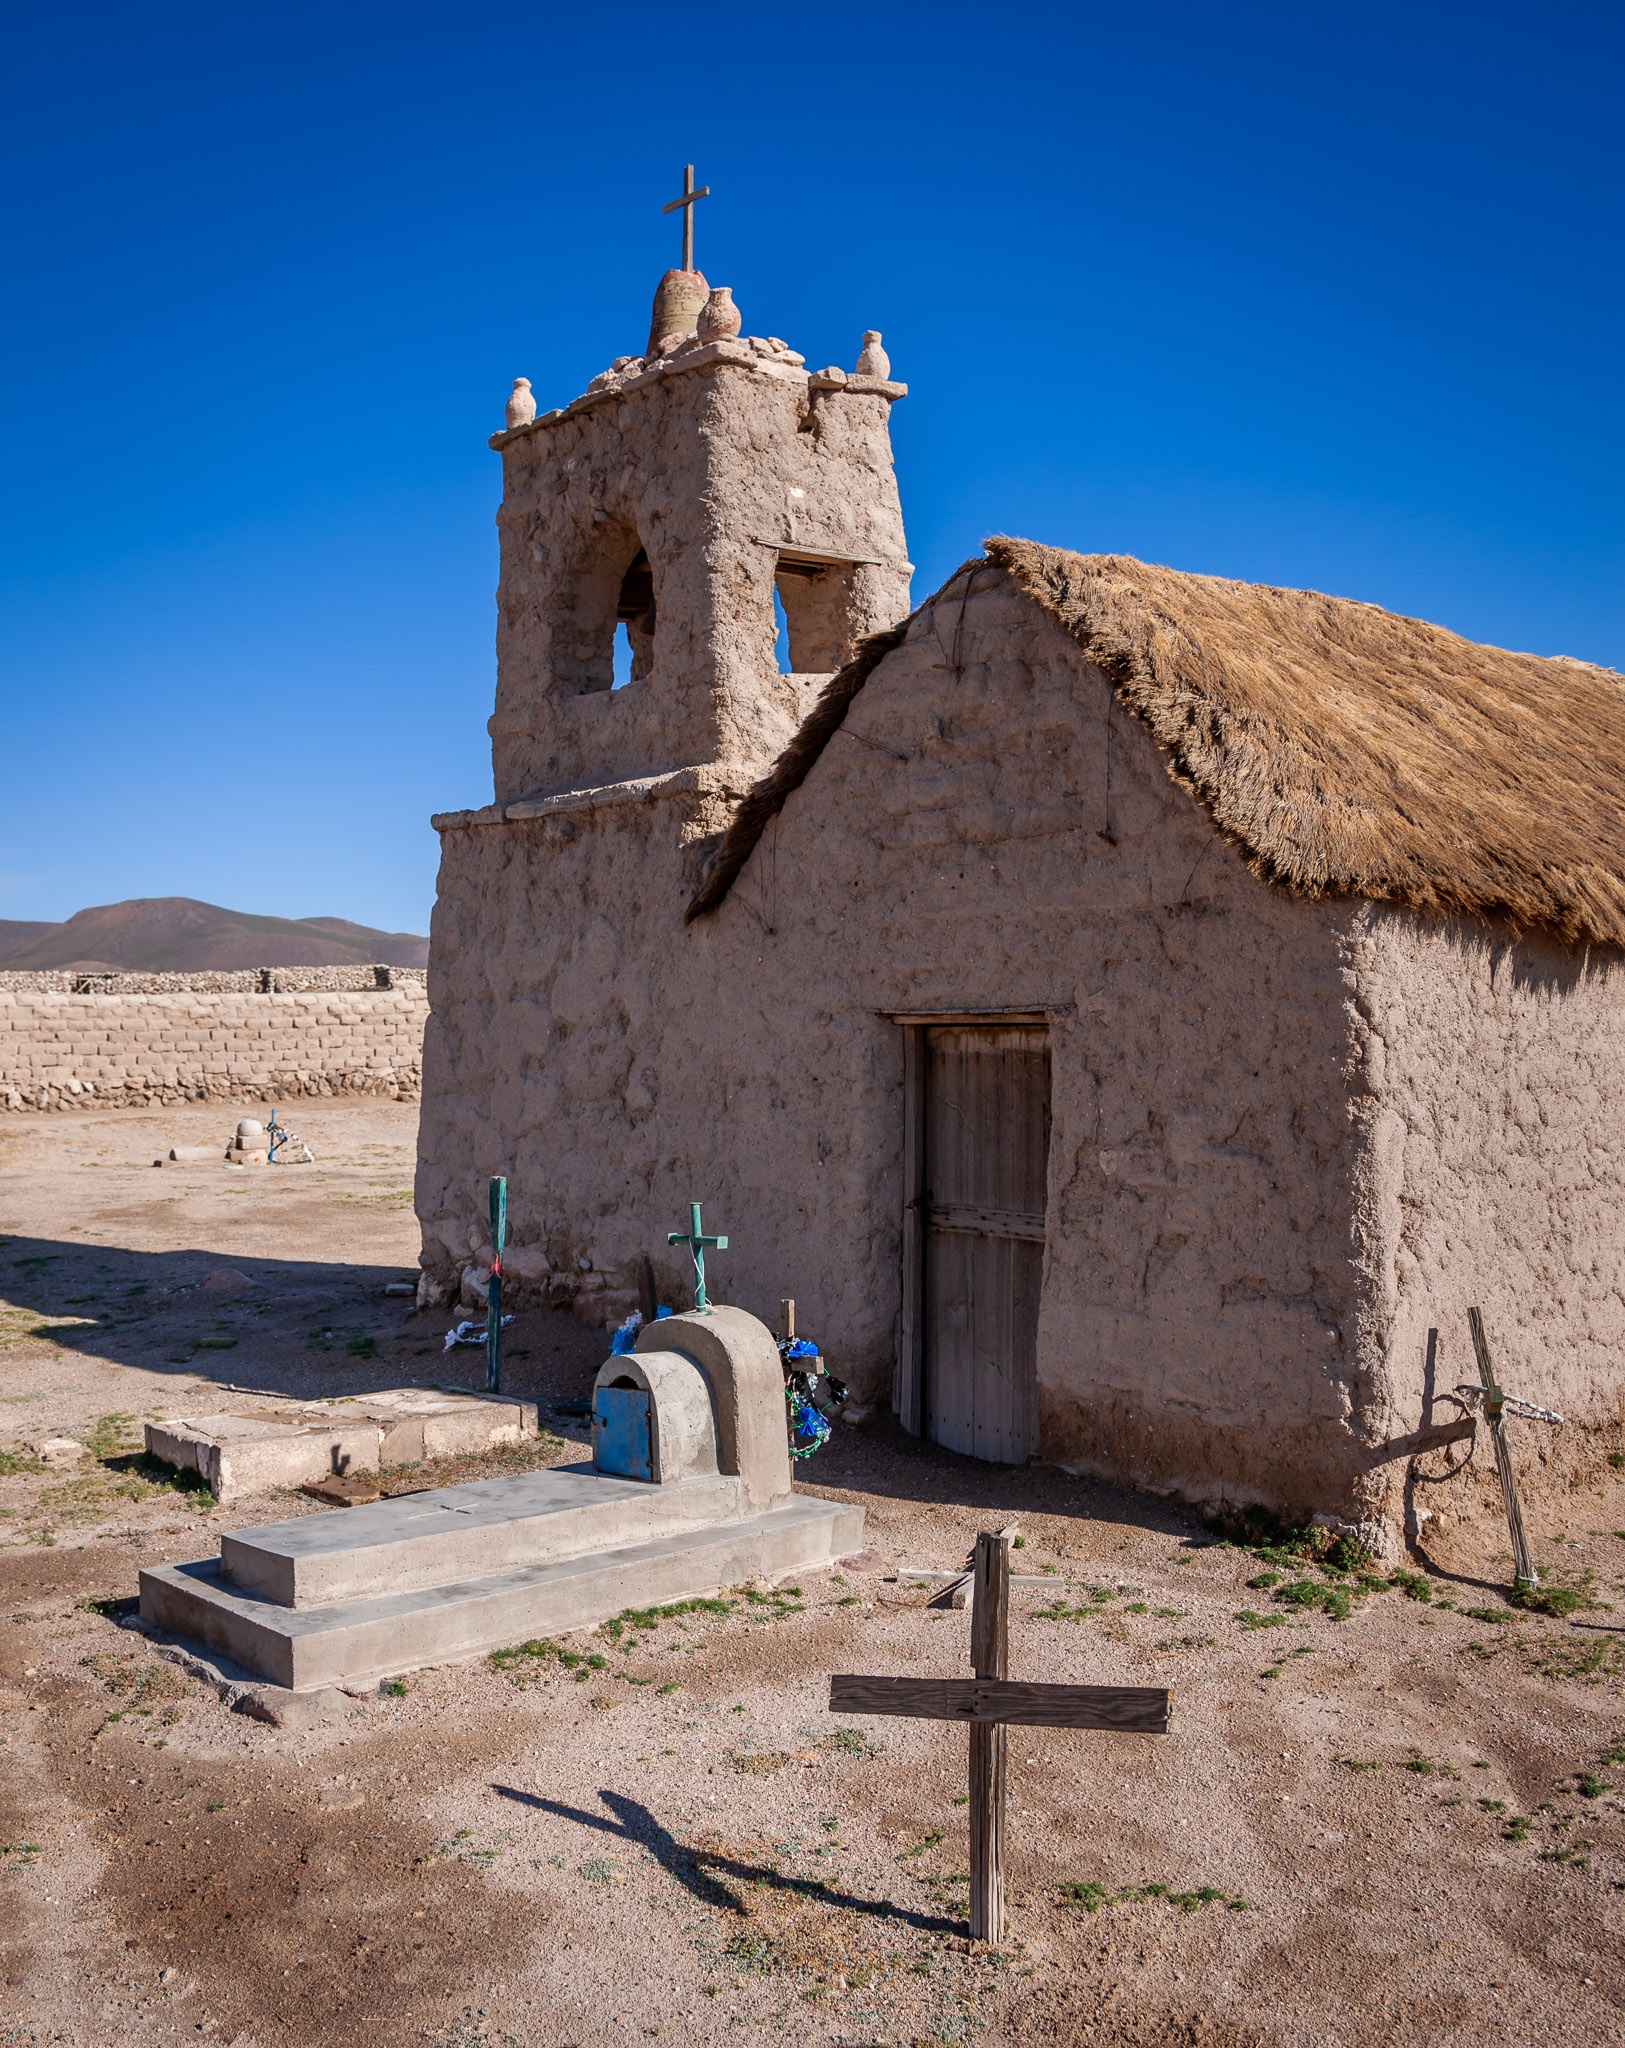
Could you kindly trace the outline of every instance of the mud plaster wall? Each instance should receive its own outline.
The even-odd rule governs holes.
[[[683,1269],[663,1243],[695,1197],[732,1245],[710,1262],[718,1295],[771,1319],[785,1293],[843,1374],[876,1395],[890,1388],[900,1291],[901,1033],[884,1011],[1037,1008],[1050,1012],[1055,1050],[1049,1244],[1039,1362],[1043,1455],[1165,1488],[1329,1508],[1348,1499],[1360,1461],[1354,1418],[1372,1408],[1373,1362],[1360,1356],[1352,1197],[1355,1134],[1344,1087],[1350,1047],[1337,913],[1298,905],[1256,883],[1171,782],[1151,741],[1119,709],[1107,744],[1108,689],[1066,636],[988,570],[961,609],[962,585],[949,590],[880,669],[715,916],[681,927],[696,865],[683,851],[718,822],[668,800],[448,833],[433,939],[420,1209],[429,1269],[448,1286],[485,1263],[483,1176],[510,1174],[510,1277],[609,1323],[634,1304],[635,1259],[650,1254],[668,1301],[682,1300]]]
[[[1571,1418],[1565,1430],[1514,1422],[1518,1466],[1527,1492],[1578,1484],[1624,1443],[1625,1375],[1620,1364],[1625,1333],[1625,965],[1615,953],[1574,954],[1507,930],[1440,922],[1366,906],[1350,915],[1346,965],[1353,1033],[1352,1112],[1366,1130],[1358,1205],[1364,1242],[1366,1344],[1387,1362],[1388,1435],[1455,1416],[1450,1389],[1478,1378],[1465,1316],[1479,1304],[1502,1384]],[[1433,1512],[1461,1511],[1476,1481],[1480,1510],[1499,1515],[1499,1496],[1487,1443],[1466,1480],[1426,1487],[1419,1496]],[[1440,1332],[1430,1379],[1428,1330]],[[1392,1491],[1406,1476],[1397,1466],[1385,1474]]]
[[[422,1038],[428,1003],[420,983],[341,993],[86,995],[0,989],[0,1106],[14,1111],[203,1100],[256,1100],[356,1092],[414,1100],[420,1091]]]
[[[894,623],[908,612],[909,572],[889,437],[889,400],[876,392],[811,392],[805,371],[734,342],[698,352],[694,367],[642,374],[578,412],[503,437],[497,706],[491,722],[496,800],[723,760],[764,765],[792,734],[823,676],[778,675],[774,657],[776,544],[882,559],[854,565],[844,576],[843,632],[850,637]],[[651,672],[611,691],[616,594],[638,547],[647,548],[656,600]]]
[[[663,1242],[696,1196],[732,1246],[710,1262],[716,1294],[770,1319],[784,1293],[846,1377],[882,1396],[892,1377],[901,1249],[901,1034],[884,1012],[1043,1009],[1052,1017],[1054,1118],[1040,1359],[1042,1455],[1167,1491],[1366,1517],[1397,1514],[1408,1471],[1396,1440],[1455,1411],[1430,1396],[1465,1378],[1464,1307],[1477,1294],[1513,1381],[1594,1426],[1611,1420],[1618,1321],[1620,967],[1361,904],[1303,904],[1254,880],[1167,775],[1161,756],[1067,636],[988,569],[946,591],[880,668],[715,915],[682,928],[701,850],[728,813],[722,793],[585,804],[567,817],[448,831],[434,934],[420,1201],[430,1273],[474,1291],[484,1262],[484,1175],[510,1173],[511,1278],[608,1324],[634,1305],[635,1260],[650,1255],[667,1301],[684,1300],[685,1271]],[[1596,1428],[1549,1440],[1552,1483],[1598,1454]],[[1427,1327],[1446,1333],[1434,1389],[1423,1384]]]

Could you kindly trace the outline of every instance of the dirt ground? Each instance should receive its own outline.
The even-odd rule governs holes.
[[[326,1509],[286,1495],[224,1511],[139,1461],[139,1421],[221,1402],[475,1378],[478,1356],[442,1352],[449,1319],[383,1293],[415,1270],[412,1107],[322,1102],[289,1117],[318,1155],[298,1170],[151,1165],[171,1143],[225,1143],[235,1109],[4,1119],[0,1140],[0,2043],[178,2042],[599,2048],[662,2036],[684,2043],[1029,2043],[1222,2048],[1625,2041],[1625,1651],[1625,1472],[1531,1517],[1537,1553],[1590,1604],[1556,1617],[1515,1612],[1486,1474],[1467,1475],[1406,1575],[1379,1590],[1220,1541],[1175,1507],[1040,1468],[990,1469],[902,1438],[888,1422],[846,1430],[803,1471],[810,1489],[864,1505],[870,1551],[858,1564],[460,1666],[414,1673],[305,1733],[238,1716],[108,1615],[144,1563],[210,1555],[223,1527]],[[1012,1675],[1172,1685],[1175,1728],[1164,1738],[1011,1730],[1011,1925],[998,1949],[966,1939],[966,1734],[931,1722],[838,1721],[825,1710],[827,1673],[967,1671],[969,1614],[932,1609],[896,1567],[959,1563],[978,1529],[1019,1521]],[[603,1334],[540,1312],[509,1330],[509,1386],[539,1396],[548,1428],[525,1461],[575,1460]],[[76,1462],[42,1469],[31,1447],[66,1433],[87,1447]]]

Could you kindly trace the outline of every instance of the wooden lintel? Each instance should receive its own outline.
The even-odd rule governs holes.
[[[879,1013],[889,1021],[900,1025],[920,1027],[963,1025],[1044,1025],[1050,1022],[1050,1013],[1044,1010],[967,1011],[962,1010],[925,1013],[884,1011]]]
[[[1159,1688],[1039,1684],[979,1678],[947,1679],[889,1678],[844,1674],[831,1676],[829,1706],[833,1712],[889,1715],[966,1722],[1163,1734],[1171,1726],[1172,1692]]]

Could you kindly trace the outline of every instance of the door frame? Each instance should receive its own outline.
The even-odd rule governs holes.
[[[893,1407],[905,1431],[917,1438],[923,1434],[924,1392],[925,1220],[924,1216],[926,1080],[925,1032],[932,1027],[1021,1025],[1049,1027],[1053,1046],[1054,1015],[1047,1009],[1008,1009],[993,1011],[956,1010],[933,1013],[887,1013],[890,1021],[902,1027],[904,1065],[902,1263],[901,1312],[894,1370]]]

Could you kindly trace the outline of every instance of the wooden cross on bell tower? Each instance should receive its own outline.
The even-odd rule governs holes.
[[[693,220],[692,207],[701,198],[709,195],[709,186],[696,188],[694,184],[694,166],[685,165],[683,195],[662,207],[663,214],[682,208],[682,270],[688,272],[694,270],[693,251]]]

